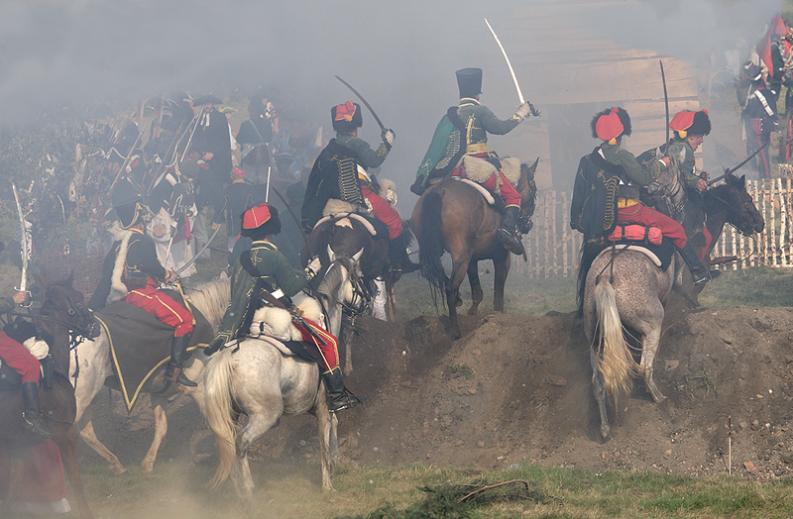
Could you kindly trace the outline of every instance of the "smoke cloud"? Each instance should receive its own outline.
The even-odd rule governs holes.
[[[649,49],[700,64],[712,53],[755,43],[773,14],[781,8],[781,0],[563,1],[548,0],[485,2],[467,0],[399,1],[338,0],[334,1],[291,0],[287,2],[242,0],[234,2],[171,0],[45,0],[41,1],[9,0],[0,5],[0,125],[11,125],[66,116],[86,117],[118,112],[143,98],[176,90],[241,97],[258,86],[268,89],[283,113],[327,125],[329,107],[352,96],[332,75],[341,74],[367,96],[383,120],[397,131],[397,142],[386,168],[388,175],[405,182],[412,177],[441,114],[456,101],[455,68],[481,65],[485,70],[485,102],[504,118],[518,105],[506,68],[481,18],[489,17],[512,56],[527,97],[537,99],[560,88],[558,79],[542,74],[545,64],[571,56],[560,51],[572,30],[579,38],[607,38],[626,48]],[[367,117],[363,133],[371,141],[379,138],[374,122]],[[565,89],[587,89],[587,84],[565,85]],[[578,59],[598,59],[597,55],[583,52]],[[530,141],[523,158],[533,157]],[[539,34],[535,28],[541,25],[552,28]]]

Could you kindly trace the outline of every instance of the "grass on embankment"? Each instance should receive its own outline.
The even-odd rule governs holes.
[[[258,485],[251,514],[244,513],[230,485],[212,493],[202,489],[209,475],[208,469],[167,462],[159,465],[153,475],[145,476],[136,471],[118,478],[107,475],[104,468],[89,469],[86,479],[90,499],[98,516],[121,519],[167,517],[199,519],[221,517],[235,519],[246,517],[301,518],[305,517],[386,519],[397,518],[626,518],[702,518],[731,517],[772,519],[793,517],[793,480],[764,484],[728,477],[699,479],[658,474],[609,471],[601,473],[577,469],[545,468],[523,465],[493,472],[438,468],[430,466],[374,467],[348,467],[338,471],[334,479],[336,492],[324,495],[319,488],[319,466],[313,462],[296,468],[279,463],[254,463],[253,470]],[[492,503],[479,507],[457,507],[456,500],[430,499],[422,487],[441,488],[451,485],[492,483],[512,479],[528,480],[533,495],[531,499]]]

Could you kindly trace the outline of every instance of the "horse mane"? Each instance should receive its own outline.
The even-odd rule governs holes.
[[[327,298],[325,304],[325,308],[334,308],[339,302],[339,287],[345,282],[347,277],[352,271],[351,261],[346,258],[338,258],[329,264],[325,272],[321,274],[321,278],[317,287],[317,292],[323,295]]]
[[[219,324],[230,301],[230,281],[225,274],[221,274],[217,278],[187,290],[186,294],[189,298],[191,304],[215,327]]]

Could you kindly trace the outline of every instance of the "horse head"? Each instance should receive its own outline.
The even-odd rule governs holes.
[[[364,253],[363,248],[350,256],[336,254],[329,244],[327,250],[330,262],[319,277],[316,291],[321,297],[328,316],[330,328],[336,334],[340,328],[342,312],[346,310],[352,314],[359,314],[363,312],[371,298],[362,274],[360,261]]]
[[[42,318],[38,324],[45,331],[53,335],[56,328],[66,329],[89,338],[96,337],[97,325],[91,312],[85,304],[84,295],[73,287],[73,272],[67,278],[57,281],[48,281],[40,278],[39,281],[44,288],[44,300],[40,312]]]
[[[540,159],[538,158],[531,164],[525,163],[521,163],[520,170],[520,177],[517,185],[517,189],[521,196],[521,218],[522,232],[526,233],[532,228],[531,218],[535,210],[537,189],[534,177]]]
[[[763,218],[757,209],[751,195],[747,192],[745,175],[739,177],[729,173],[724,178],[723,184],[706,192],[706,201],[709,207],[725,212],[727,222],[735,227],[742,234],[747,236],[763,232],[765,223]]]

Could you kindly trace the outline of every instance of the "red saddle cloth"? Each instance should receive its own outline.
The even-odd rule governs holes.
[[[661,245],[663,237],[661,229],[656,227],[647,227],[642,225],[634,224],[619,225],[619,223],[607,238],[610,242],[646,242],[655,245]]]

